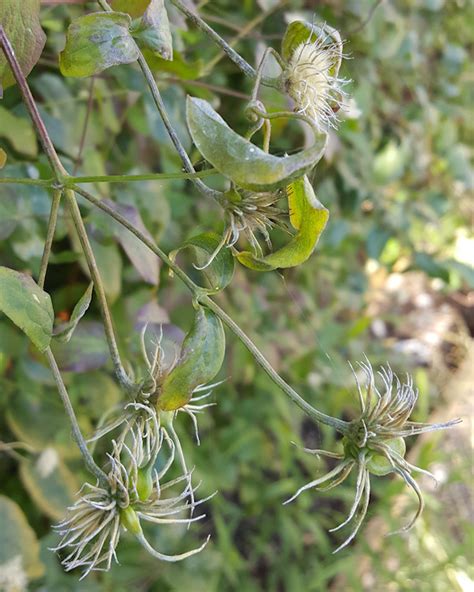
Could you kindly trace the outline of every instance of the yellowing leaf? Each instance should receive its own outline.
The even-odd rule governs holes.
[[[293,267],[299,265],[308,259],[312,253],[326,225],[329,215],[328,210],[319,202],[307,177],[306,176],[290,184],[287,188],[290,218],[291,223],[297,232],[287,244],[278,250],[262,258],[255,257],[251,252],[247,251],[236,254],[237,259],[245,266],[258,271],[268,271],[273,269]]]
[[[187,121],[190,133],[196,146],[203,156],[219,171],[239,186],[243,188],[261,192],[274,190],[286,185],[293,180],[302,176],[313,168],[323,155],[326,146],[327,138],[325,134],[317,136],[315,145],[296,154],[284,157],[278,157],[265,152],[232,130],[208,102],[201,99],[188,97],[187,104]]]

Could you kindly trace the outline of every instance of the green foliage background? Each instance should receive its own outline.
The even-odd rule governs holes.
[[[347,360],[358,360],[365,351],[374,364],[389,359],[396,370],[414,372],[421,391],[416,420],[425,422],[434,409],[442,414],[447,402],[429,367],[417,367],[417,356],[401,354],[394,337],[377,338],[370,307],[372,270],[382,273],[422,271],[446,299],[467,292],[474,275],[455,247],[469,234],[470,151],[474,119],[468,109],[473,87],[467,49],[472,40],[467,0],[405,0],[381,3],[367,21],[374,2],[329,0],[317,4],[317,17],[340,30],[347,43],[343,75],[353,80],[346,89],[354,98],[352,119],[345,119],[331,139],[329,156],[317,166],[312,180],[319,200],[330,210],[330,221],[313,257],[299,269],[259,274],[240,267],[231,286],[217,298],[227,312],[250,334],[280,372],[310,402],[332,416],[351,418],[357,402]],[[77,574],[65,575],[48,547],[55,543],[50,529],[85,476],[50,375],[20,333],[5,318],[0,319],[0,425],[2,441],[21,440],[34,449],[26,461],[0,455],[0,493],[17,500],[41,544],[42,569],[35,568],[31,591],[228,591],[412,590],[427,591],[463,590],[458,582],[469,575],[470,529],[466,520],[440,529],[444,508],[431,493],[423,521],[409,537],[393,537],[373,545],[374,529],[361,532],[352,548],[332,556],[338,537],[327,533],[352,501],[353,481],[328,494],[308,493],[285,508],[281,503],[324,466],[300,453],[290,442],[334,450],[334,434],[309,423],[259,369],[245,349],[230,336],[222,377],[228,380],[214,392],[215,407],[201,417],[201,447],[195,447],[191,423],[180,422],[181,435],[203,497],[219,492],[206,506],[207,520],[189,531],[163,528],[153,533],[160,548],[189,548],[189,538],[213,534],[206,552],[175,566],[156,562],[125,535],[118,549],[121,566],[78,583]],[[135,66],[119,66],[95,78],[83,156],[76,173],[85,175],[180,171],[182,166],[170,143],[139,72]],[[184,287],[161,267],[158,288],[151,261],[134,266],[121,248],[117,228],[96,211],[84,210],[123,348],[132,363],[138,363],[135,325],[139,314],[188,330],[192,319],[191,301]],[[187,150],[192,150],[184,119],[186,93],[210,100],[232,127],[243,132],[245,98],[251,91],[250,82],[197,30],[179,30],[174,37],[176,56],[172,63],[149,57],[174,124]],[[54,142],[69,170],[74,169],[88,108],[90,80],[63,79],[59,73],[57,59],[70,18],[84,14],[83,6],[42,8],[42,24],[48,36],[46,48],[29,81]],[[95,194],[138,209],[146,227],[165,250],[172,250],[197,232],[222,229],[217,207],[197,194],[189,181],[168,181],[121,186],[101,184],[93,188]],[[104,410],[119,400],[95,302],[70,343],[57,353],[84,431],[89,434]],[[0,264],[38,273],[51,197],[40,188],[2,185],[0,189]],[[247,28],[237,47],[251,64],[265,42],[278,48],[289,15],[302,14],[311,21],[312,2],[222,1],[200,3],[202,14],[228,40]],[[47,166],[16,88],[11,87],[0,104],[0,145],[9,155],[2,176],[48,176]],[[89,282],[76,250],[66,215],[61,216],[46,285],[57,311],[70,312]],[[394,529],[400,520],[392,511],[404,488],[395,478],[376,479],[369,516],[380,516]],[[280,154],[300,148],[305,139],[297,126],[276,126],[272,144]],[[441,437],[427,440],[417,449],[418,464],[446,463]],[[46,450],[60,463],[48,480],[41,477],[37,463]],[[470,466],[461,459],[449,473],[449,482],[462,483]],[[284,106],[283,99],[268,88],[261,95],[269,110]],[[396,332],[405,319],[385,310],[383,320]],[[134,243],[128,248],[139,260],[142,254]],[[192,274],[187,252],[179,257]],[[357,569],[367,560],[366,579]],[[409,493],[405,513],[413,508]]]

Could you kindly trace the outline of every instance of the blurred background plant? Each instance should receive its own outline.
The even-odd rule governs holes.
[[[348,57],[340,74],[350,79],[351,104],[312,179],[318,197],[330,211],[330,220],[313,257],[298,269],[260,274],[239,267],[231,287],[216,299],[255,340],[279,372],[312,404],[334,416],[352,420],[357,400],[347,360],[358,360],[365,351],[375,366],[388,360],[397,372],[411,371],[421,394],[413,419],[442,421],[457,415],[465,416],[462,427],[421,440],[408,452],[413,462],[434,471],[440,482],[437,490],[426,483],[426,511],[414,530],[403,536],[383,538],[417,502],[397,478],[375,479],[368,523],[350,548],[332,556],[338,537],[327,532],[352,501],[354,484],[350,479],[333,493],[303,496],[290,506],[281,505],[301,484],[314,478],[315,462],[289,444],[298,434],[298,444],[333,450],[336,435],[326,428],[318,430],[262,373],[242,345],[230,337],[221,378],[230,377],[212,396],[217,405],[200,417],[201,447],[194,446],[191,420],[180,425],[180,437],[205,497],[218,489],[219,494],[206,503],[202,532],[214,535],[205,553],[178,565],[159,564],[126,536],[117,551],[122,566],[79,582],[76,574],[66,575],[49,549],[57,542],[49,526],[61,518],[85,476],[51,378],[24,337],[5,318],[0,319],[0,440],[23,443],[0,454],[0,589],[52,591],[224,591],[415,590],[423,592],[472,589],[472,503],[468,391],[472,382],[473,270],[471,146],[474,119],[470,107],[473,81],[468,52],[473,40],[467,0],[340,1],[254,0],[199,2],[199,14],[255,65],[268,45],[278,48],[287,23],[295,17],[325,21],[342,32]],[[180,171],[181,165],[136,68],[122,65],[91,79],[64,79],[59,72],[58,59],[70,19],[97,8],[94,3],[45,2],[41,20],[48,37],[46,48],[29,81],[53,140],[68,169],[86,175]],[[166,334],[176,338],[189,327],[193,316],[187,292],[145,249],[98,213],[90,209],[87,223],[123,348],[132,364],[139,356],[139,343],[131,337],[143,323],[165,324]],[[148,56],[174,124],[188,152],[192,148],[185,124],[185,94],[207,99],[237,131],[245,126],[244,109],[252,84],[200,32],[192,28],[170,7],[175,49],[174,62]],[[223,231],[216,205],[200,196],[189,181],[175,180],[127,185],[96,184],[94,193],[117,202],[135,223],[142,221],[167,252],[202,230]],[[120,399],[95,302],[70,341],[55,352],[85,433],[89,434],[104,411]],[[2,185],[0,189],[0,265],[38,273],[50,204],[49,195],[39,187]],[[47,169],[17,87],[11,87],[0,103],[0,146],[8,156],[1,175],[39,177]],[[61,318],[66,320],[89,282],[65,212],[61,211],[46,287]],[[274,127],[274,142],[282,153],[292,153],[307,142],[303,130],[279,120]],[[272,89],[261,89],[268,110],[287,108],[285,100]],[[166,546],[180,531],[154,531],[156,547]],[[21,568],[9,558],[22,556]],[[183,253],[179,258],[195,274]]]

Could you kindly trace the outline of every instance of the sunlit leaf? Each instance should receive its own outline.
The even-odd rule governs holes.
[[[241,252],[236,255],[237,259],[245,266],[258,271],[266,271],[278,268],[287,268],[299,265],[308,259],[312,253],[326,225],[330,213],[317,199],[311,184],[306,176],[290,184],[287,188],[290,220],[297,232],[286,245],[274,252],[262,258],[258,258],[248,251]]]
[[[233,276],[235,265],[234,257],[229,249],[222,245],[221,237],[215,233],[211,232],[206,232],[190,238],[178,249],[172,252],[170,256],[174,259],[179,251],[185,248],[190,247],[194,251],[198,268],[205,267],[201,270],[207,281],[210,290],[216,292],[225,288],[231,281]]]
[[[10,318],[31,340],[40,351],[44,351],[50,344],[53,328],[54,313],[50,296],[43,289],[38,286],[30,276],[5,267],[0,267],[0,311]]]
[[[225,348],[225,336],[221,321],[213,312],[206,308],[200,306],[196,312],[193,325],[184,340],[177,364],[166,377],[160,388],[157,406],[161,409],[168,411],[180,408],[189,401],[195,388],[211,381],[220,370],[224,358]]]
[[[7,161],[7,155],[5,151],[1,148],[0,149],[0,170],[4,167]]]
[[[93,13],[76,19],[68,28],[66,39],[66,45],[60,56],[60,66],[61,72],[64,76],[83,77],[89,76],[99,73],[112,66],[134,62],[138,58],[139,52],[135,42],[130,33],[131,19],[128,14],[120,13]]]
[[[69,321],[63,324],[55,331],[54,336],[58,341],[67,342],[70,340],[79,322],[87,311],[91,303],[94,285],[91,281],[87,289],[74,308]]]
[[[0,499],[0,570],[10,568],[16,568],[19,572],[17,581],[23,581],[22,574],[26,574],[30,578],[39,578],[44,572],[44,567],[39,558],[39,544],[35,533],[29,524],[21,508],[13,501],[7,497],[2,495]]]
[[[74,475],[61,460],[57,451],[53,448],[47,448],[35,459],[26,459],[20,463],[20,477],[24,486],[38,507],[49,517],[55,520],[61,520],[67,507],[73,504],[75,494],[80,486]]]
[[[319,135],[314,146],[291,156],[279,157],[268,154],[232,130],[207,101],[188,96],[187,105],[187,122],[193,141],[201,153],[214,167],[240,187],[257,191],[267,191],[279,188],[300,177],[313,168],[323,155],[327,140],[327,135]]]
[[[28,75],[38,60],[45,44],[46,38],[39,22],[40,0],[0,0],[0,22],[14,50],[24,75]],[[15,80],[2,51],[0,49],[0,98],[2,94],[2,90],[14,84]]]

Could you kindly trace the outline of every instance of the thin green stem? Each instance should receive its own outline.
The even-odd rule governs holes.
[[[256,78],[256,70],[237,52],[213,29],[197,14],[193,12],[180,0],[171,0],[172,4],[181,12],[198,28],[202,31],[215,43],[219,46],[222,50],[238,67],[245,75],[251,78]],[[277,79],[265,77],[262,80],[262,84],[276,88],[279,88]],[[217,63],[215,59],[212,63]],[[220,56],[216,59],[219,60]]]
[[[136,228],[126,219],[108,205],[81,188],[76,186],[73,190],[106,213],[131,232],[165,263],[183,282],[191,292],[194,298],[212,310],[238,338],[250,352],[257,362],[272,380],[276,384],[286,393],[288,397],[310,416],[321,423],[328,425],[343,433],[347,431],[349,424],[345,421],[331,417],[315,409],[309,404],[279,375],[253,342],[227,314],[212,300],[204,289],[196,285],[183,270],[162,251],[155,243]]]
[[[44,286],[45,280],[50,257],[55,232],[57,224],[58,214],[62,193],[62,189],[55,189],[53,192],[53,196],[50,213],[47,230],[46,240],[45,242],[38,279],[38,284],[42,289]]]
[[[107,298],[101,277],[82,217],[74,193],[71,189],[66,189],[64,193],[69,210],[80,241],[83,252],[85,257],[98,299],[109,349],[117,378],[123,387],[128,391],[133,390],[134,384],[125,371],[122,364],[113,326],[113,322],[107,302]]]
[[[66,388],[60,372],[53,354],[49,346],[45,352],[54,377],[58,390],[71,424],[73,437],[80,450],[87,468],[91,473],[95,475],[101,484],[105,484],[108,482],[106,474],[101,470],[95,462],[88,448],[79,426],[77,419]]]
[[[25,178],[5,177],[0,177],[0,184],[9,184],[26,185],[44,187],[52,187],[55,182],[55,179],[44,180],[42,179],[29,179]]]
[[[189,173],[153,173],[130,175],[110,175],[88,176],[68,176],[64,181],[64,185],[69,187],[78,184],[86,184],[106,182],[107,183],[122,183],[148,181],[158,181],[202,178],[214,175],[219,173],[214,169],[209,169],[201,171]]]

